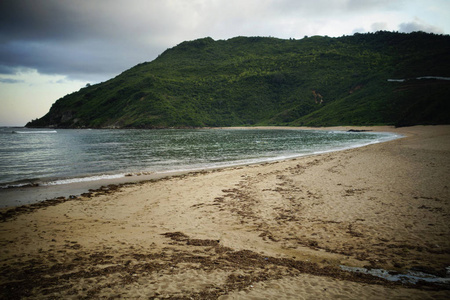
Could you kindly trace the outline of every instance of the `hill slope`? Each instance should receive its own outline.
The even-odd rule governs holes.
[[[450,122],[450,80],[414,79],[423,76],[435,76],[450,77],[450,36],[441,36],[419,32],[408,34],[379,32],[371,34],[359,34],[337,38],[315,36],[298,40],[287,40],[257,37],[240,37],[217,41],[207,38],[182,43],[164,52],[154,61],[140,64],[105,82],[83,88],[56,101],[46,115],[27,124],[28,127],[97,128],[146,128],[257,125],[307,125],[311,126],[392,124],[399,125],[426,124],[445,124]],[[387,79],[411,79],[402,82]]]

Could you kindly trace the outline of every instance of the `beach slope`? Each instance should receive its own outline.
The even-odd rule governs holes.
[[[404,273],[413,270],[445,278],[450,264],[450,126],[416,126],[401,128],[376,127],[359,129],[396,132],[407,136],[401,139],[359,148],[277,162],[193,173],[134,184],[104,188],[75,199],[61,199],[43,204],[2,210],[3,221],[0,225],[0,295],[1,299],[38,298],[109,298],[247,299],[329,299],[338,297],[350,299],[449,299],[448,285],[420,283],[414,284],[391,282],[369,275],[344,271],[341,266],[388,270]]]

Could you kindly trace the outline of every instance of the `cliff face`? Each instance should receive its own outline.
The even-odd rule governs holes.
[[[92,128],[151,128],[250,125],[362,125],[395,124],[399,125],[448,123],[450,119],[449,86],[450,81],[435,78],[409,80],[403,82],[387,80],[391,78],[415,78],[428,75],[444,77],[450,77],[450,37],[421,33],[404,34],[384,32],[335,38],[321,37],[316,36],[299,40],[286,40],[256,37],[240,37],[218,41],[208,38],[182,43],[164,52],[154,61],[140,64],[103,83],[88,86],[55,102],[48,113],[41,118],[28,123],[27,127]]]

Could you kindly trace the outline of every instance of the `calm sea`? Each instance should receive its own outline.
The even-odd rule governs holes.
[[[159,172],[216,167],[269,161],[360,146],[390,140],[399,136],[387,133],[326,131],[234,129],[174,130],[84,130],[63,129],[52,130],[17,128],[0,128],[0,184],[1,188],[31,184],[60,184],[73,181],[94,180],[98,178],[116,177],[143,172]]]
[[[172,171],[191,170],[271,161],[350,148],[391,140],[400,136],[389,133],[326,131],[284,130],[235,129],[155,130],[116,129],[112,130],[101,129],[96,130],[4,128],[0,129],[0,189],[29,186],[46,186],[124,177],[141,173],[159,173]]]

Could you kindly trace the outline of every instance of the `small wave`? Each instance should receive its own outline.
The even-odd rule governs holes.
[[[432,76],[421,76],[423,77],[418,77],[415,79],[429,79],[444,80],[450,80],[450,77],[433,76]]]
[[[49,186],[66,184],[75,183],[88,182],[92,181],[101,180],[113,179],[122,178],[128,176],[125,174],[116,174],[112,175],[100,175],[85,177],[74,178],[66,179],[61,179],[49,182],[43,183],[40,185],[45,186]]]
[[[405,79],[387,79],[388,82],[404,82],[407,80]]]
[[[42,179],[33,179],[17,181],[18,182],[2,183],[0,185],[0,189],[8,189],[21,188],[51,186],[88,182],[100,180],[107,180],[123,178],[128,177],[137,177],[154,174],[154,172],[147,172],[143,171],[143,172],[112,174],[106,175],[108,174],[90,176],[84,177],[66,178],[62,179],[57,179],[50,181],[46,181]]]
[[[88,182],[100,180],[107,180],[123,178],[128,177],[136,177],[155,174],[152,172],[143,171],[141,172],[133,172],[116,174],[112,174],[106,175],[108,174],[90,176],[86,177],[82,177],[62,179],[46,182],[41,183],[40,186],[51,186],[58,185],[75,183]]]
[[[55,130],[49,130],[47,131],[12,131],[13,134],[42,134],[57,133],[57,131]]]
[[[319,154],[332,152],[346,150],[351,149],[368,146],[369,145],[381,143],[403,138],[404,136],[400,134],[391,133],[375,132],[363,132],[366,134],[374,135],[378,135],[380,136],[376,139],[370,140],[363,140],[358,143],[353,143],[348,145],[340,146],[342,147],[336,146],[325,150],[313,151],[312,154]],[[348,132],[349,134],[353,134],[355,132]]]
[[[8,185],[8,183],[0,185],[0,188],[3,189],[23,188],[26,187],[35,187],[39,186],[39,184],[35,182],[31,182],[27,181],[28,182],[24,182],[10,183]]]
[[[423,76],[419,77],[412,78],[400,79],[387,79],[388,82],[403,82],[408,81],[412,79],[421,80],[426,79],[443,80],[450,80],[450,77],[434,76]]]

